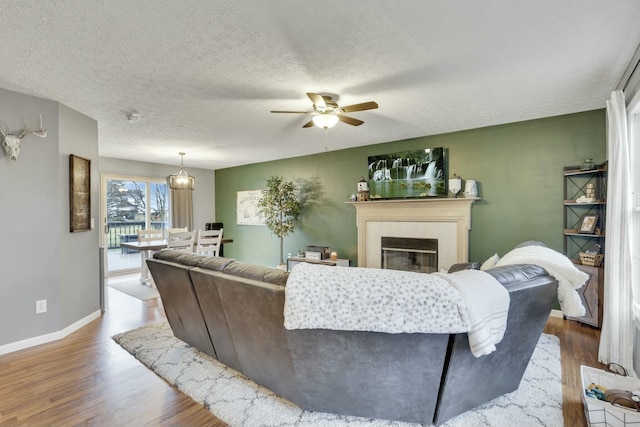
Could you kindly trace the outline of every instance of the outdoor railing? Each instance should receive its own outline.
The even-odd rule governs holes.
[[[108,249],[120,248],[120,241],[132,241],[137,240],[137,230],[145,228],[145,222],[141,221],[138,222],[134,221],[110,221],[107,223],[109,231],[107,238],[107,245]],[[156,221],[152,221],[150,225],[152,229],[164,230],[167,225],[165,222]]]

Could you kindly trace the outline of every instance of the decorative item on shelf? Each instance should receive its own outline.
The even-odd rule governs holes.
[[[587,248],[584,252],[579,252],[580,260],[581,264],[586,265],[597,267],[602,263],[604,255],[600,253],[601,245],[594,243]]]
[[[349,197],[349,201],[351,202],[355,202],[357,199],[357,197],[355,193],[352,193]]]
[[[593,183],[588,183],[586,189],[586,197],[592,199],[594,202],[596,199],[596,195],[595,184]]]
[[[586,158],[582,164],[581,163],[580,170],[583,171],[588,171],[596,169],[595,165],[592,158]]]
[[[477,197],[478,195],[477,182],[474,180],[467,180],[465,183],[465,189],[464,193],[465,197]]]
[[[169,175],[169,187],[174,190],[194,190],[195,186],[195,177],[191,176],[184,170],[183,159],[185,153],[180,151],[179,155],[181,156],[180,171],[176,174]]]
[[[337,252],[333,251],[335,252],[331,252],[330,256],[330,260],[332,261],[336,261],[338,259]]]
[[[368,184],[364,177],[361,177],[359,181],[357,186],[358,190],[357,197],[357,201],[361,202],[364,201],[368,201],[369,199],[369,189]]]
[[[603,254],[591,254],[584,252],[579,252],[580,260],[581,264],[591,266],[598,267],[602,264],[604,256]]]
[[[594,234],[596,231],[596,226],[598,222],[598,215],[586,214],[581,217],[580,223],[580,227],[577,233],[584,234]]]
[[[449,179],[448,184],[450,192],[452,193],[454,198],[457,198],[462,188],[462,179],[454,173],[452,177],[452,178]]]
[[[596,202],[596,195],[595,184],[593,183],[588,183],[586,189],[586,194],[576,199],[576,203],[582,204],[587,203],[592,203]]]
[[[297,252],[297,256],[300,257],[305,257],[305,251],[301,249],[300,248]]]

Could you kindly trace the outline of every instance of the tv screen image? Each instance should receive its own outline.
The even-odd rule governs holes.
[[[447,193],[446,185],[445,156],[444,148],[429,148],[425,149],[393,153],[368,157],[369,191],[371,199],[419,198],[436,197],[446,197]]]

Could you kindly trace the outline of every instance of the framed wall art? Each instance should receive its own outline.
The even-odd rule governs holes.
[[[443,147],[393,153],[368,157],[369,186],[370,200],[382,199],[413,198],[446,197],[447,191],[445,177],[447,176],[446,172],[445,151]]]
[[[587,214],[582,216],[580,223],[580,227],[578,232],[582,234],[595,234],[596,227],[598,220],[598,215]]]
[[[252,190],[248,191],[237,191],[237,225],[265,225],[265,222],[262,216],[262,212],[257,203],[262,199],[262,190]]]
[[[91,161],[87,159],[71,154],[69,158],[69,190],[70,212],[70,232],[78,232],[90,230],[91,208],[91,182],[90,169]]]

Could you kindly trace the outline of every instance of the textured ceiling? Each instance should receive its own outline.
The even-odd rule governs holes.
[[[185,166],[214,169],[428,135],[602,108],[610,92],[615,89],[640,40],[640,0],[504,0],[452,1],[438,0],[302,1],[118,0],[2,1],[0,87],[60,102],[98,120],[100,156],[178,165],[178,151],[186,151]],[[341,123],[327,131],[317,128],[301,129],[310,117],[301,115],[271,114],[270,110],[310,110],[311,103],[304,92],[338,94],[340,106],[376,100],[380,109],[348,114],[366,122],[357,128]],[[14,117],[0,117],[10,129],[22,126],[19,110]],[[139,123],[128,123],[126,115],[135,109],[141,116]]]

